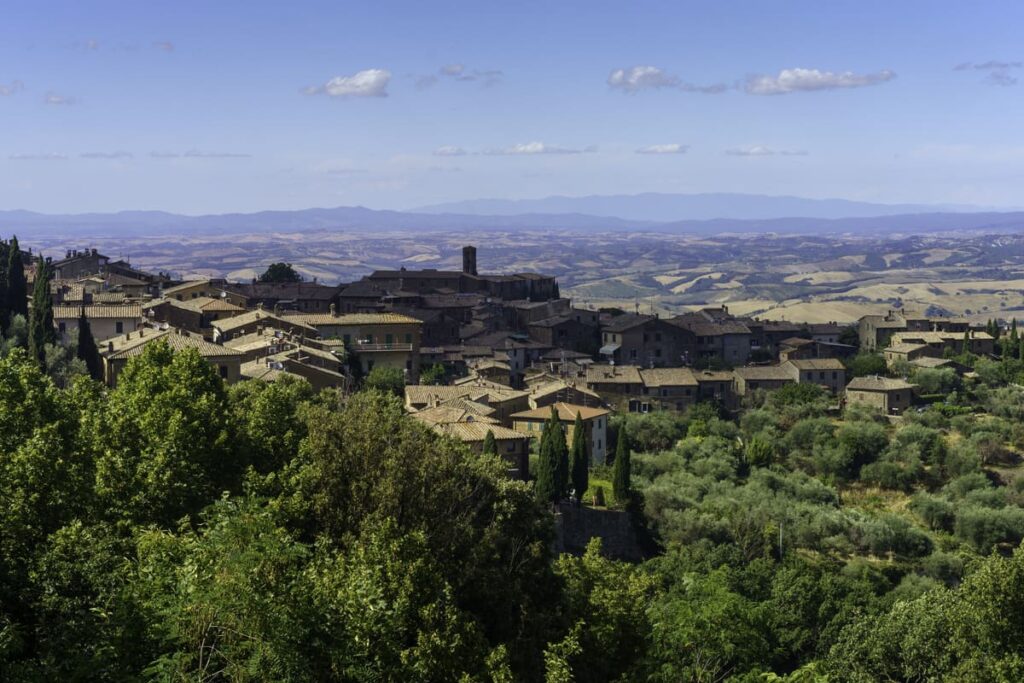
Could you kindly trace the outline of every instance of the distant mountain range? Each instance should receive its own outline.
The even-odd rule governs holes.
[[[506,200],[500,199],[479,199],[420,207],[413,210],[420,213],[441,214],[448,213],[499,216],[526,214],[555,214],[572,213],[655,222],[725,219],[756,220],[797,217],[832,219],[872,217],[905,214],[992,211],[987,207],[955,205],[882,204],[838,199],[811,199],[789,196],[773,196],[730,193],[680,194],[645,193],[632,195],[585,196],[581,197],[553,196],[539,199]]]
[[[17,210],[0,212],[0,236],[42,234],[72,237],[254,233],[330,230],[365,231],[531,230],[640,231],[703,234],[739,233],[752,234],[767,232],[817,234],[863,233],[873,234],[960,231],[1016,232],[1024,230],[1024,212],[995,212],[960,206],[883,205],[839,200],[818,200],[738,194],[676,195],[642,195],[574,198],[556,197],[539,200],[485,200],[427,207],[418,211],[375,210],[363,207],[345,207],[190,216],[154,211],[53,215]]]

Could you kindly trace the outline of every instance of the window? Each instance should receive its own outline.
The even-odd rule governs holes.
[[[123,322],[118,320],[115,324],[115,330],[117,334],[119,334],[123,333]]]
[[[372,371],[372,370],[374,366],[374,361],[372,360],[368,360],[366,364],[366,368],[367,372]]]
[[[637,350],[635,349],[631,349],[630,352],[630,358],[632,359],[636,359],[637,357]]]
[[[405,343],[410,344],[411,344],[413,340],[412,336],[413,337],[411,333],[406,333],[405,336]],[[453,329],[453,334],[457,334],[457,331]]]
[[[657,358],[661,358],[662,356],[662,350],[659,348],[655,350],[655,355]]]
[[[219,365],[218,367],[219,373],[221,378],[227,379],[228,375],[228,370],[227,366]]]
[[[58,329],[60,334],[64,334],[66,330],[66,326],[64,322],[60,322],[58,326]]]
[[[513,452],[515,449],[515,442],[510,440],[507,444],[506,448],[507,452]]]
[[[412,370],[412,361],[407,359],[406,364],[406,370],[411,372]]]
[[[343,341],[345,345],[349,345],[351,342],[351,335],[349,334],[344,334],[343,337]]]
[[[386,334],[385,337],[385,344],[389,345],[393,344],[393,335],[391,334]]]
[[[600,439],[598,439],[597,449],[598,447],[599,451],[603,446],[602,440]]]
[[[819,379],[822,380],[826,379],[826,373],[823,371],[819,373]]]
[[[655,341],[658,342],[662,341],[662,334],[660,333],[656,333],[655,336]]]
[[[835,371],[833,371],[832,374],[832,380],[837,380],[838,378],[838,373]]]

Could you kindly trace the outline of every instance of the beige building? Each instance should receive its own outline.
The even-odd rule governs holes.
[[[758,390],[769,391],[777,390],[788,384],[796,383],[796,379],[788,369],[780,366],[755,366],[737,368],[733,369],[734,385],[734,392],[737,397],[745,397]]]
[[[644,397],[647,409],[639,412],[646,412],[650,410],[667,410],[682,411],[697,402],[699,384],[693,371],[688,368],[646,368],[639,371],[644,388]]]
[[[164,329],[144,328],[105,340],[98,344],[104,367],[104,380],[108,386],[115,386],[118,375],[130,359],[142,354],[146,346],[158,340],[165,341],[174,352],[195,349],[209,363],[216,369],[220,377],[229,383],[237,382],[241,377],[240,368],[243,356],[241,352],[208,342],[200,336],[190,334],[183,330],[168,327]]]
[[[508,473],[511,478],[525,480],[529,478],[528,470],[530,443],[533,436],[495,424],[476,421],[436,424],[432,428],[439,433],[447,435],[460,441],[476,453],[482,453],[484,442],[489,431],[493,434],[499,456],[508,463]]]
[[[903,347],[903,345],[922,345],[926,347],[920,354],[935,357],[942,357],[947,351],[956,354],[962,353],[966,334],[967,348],[970,353],[977,355],[991,355],[994,351],[994,340],[992,336],[985,332],[973,330],[955,332],[943,331],[897,332],[890,335],[890,347]]]
[[[375,313],[337,314],[335,305],[331,304],[329,313],[300,314],[283,316],[285,320],[299,323],[316,329],[321,337],[341,339],[359,364],[363,373],[367,374],[376,367],[398,368],[406,372],[407,383],[414,384],[419,381],[421,333],[422,322],[414,318],[396,313]]]
[[[142,321],[142,307],[138,304],[104,305],[98,303],[83,306],[73,305],[58,305],[53,307],[53,316],[54,324],[62,341],[67,342],[72,331],[78,328],[80,313],[84,310],[94,339],[99,341],[135,330]]]
[[[834,396],[839,395],[846,386],[845,367],[840,360],[832,358],[822,358],[820,359],[795,359],[787,361],[780,366],[798,383],[808,383],[822,386]]]
[[[606,409],[575,405],[566,403],[556,403],[549,406],[521,412],[512,415],[513,428],[520,432],[534,435],[539,439],[545,423],[549,420],[553,408],[565,430],[567,444],[570,448],[573,441],[576,417],[579,415],[583,423],[587,452],[591,465],[601,465],[607,461],[607,434],[608,418],[611,413]]]
[[[913,404],[913,392],[916,386],[901,379],[894,379],[878,376],[856,377],[846,387],[846,399],[848,404],[865,404],[876,408],[881,412],[887,415],[898,415],[906,411]]]
[[[188,281],[178,285],[162,290],[161,297],[178,301],[185,301],[202,297],[217,298],[225,299],[231,303],[244,308],[246,304],[246,297],[223,290],[220,283],[216,283],[210,280],[202,280]]]

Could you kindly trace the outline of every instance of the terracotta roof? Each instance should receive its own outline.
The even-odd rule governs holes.
[[[199,285],[210,285],[210,279],[206,279],[202,280],[187,281],[175,286],[163,289],[163,294],[166,295],[170,294],[172,295],[180,291],[185,291]]]
[[[927,348],[927,344],[903,343],[898,343],[882,349],[886,352],[905,353],[909,353],[926,348]]]
[[[697,371],[694,371],[694,375],[698,382],[698,383],[708,381],[730,381],[734,378],[732,372],[728,371],[701,370]]]
[[[138,304],[91,304],[84,306],[87,318],[95,319],[106,318],[142,318],[142,306]],[[79,305],[58,305],[53,307],[53,319],[67,319],[78,318],[83,307]]]
[[[860,391],[888,391],[913,389],[916,385],[911,384],[901,379],[895,379],[878,376],[855,377],[847,386],[847,390]]]
[[[395,313],[361,313],[333,315],[329,313],[312,313],[310,314],[299,314],[285,315],[284,319],[301,323],[312,326],[378,325],[393,324],[421,324],[421,321],[411,317]]]
[[[782,340],[779,342],[780,346],[786,346],[795,348],[816,344],[815,340],[797,337],[791,337]]]
[[[108,359],[123,359],[141,355],[146,345],[158,340],[163,340],[175,351],[195,349],[204,357],[240,357],[244,355],[242,352],[209,342],[198,336],[194,336],[173,328],[166,329],[147,329],[129,333],[110,339],[105,340],[98,344],[101,354]]]
[[[498,425],[475,421],[473,422],[465,422],[433,425],[433,429],[438,432],[455,438],[465,442],[480,442],[484,441],[488,432],[492,433],[496,441],[530,439],[531,435]]]
[[[602,364],[593,364],[587,368],[586,381],[589,384],[640,384],[642,381],[638,367],[625,365],[617,366]]]
[[[647,369],[641,369],[639,372],[644,384],[649,387],[674,386],[699,386],[692,370],[688,368],[649,368]]]
[[[552,407],[556,410],[560,421],[571,422],[575,420],[577,413],[584,421],[610,414],[609,409],[581,406],[562,402],[558,402],[553,404],[531,410],[514,413],[510,418],[515,419],[527,420],[546,419],[550,418]]]
[[[799,370],[845,370],[845,367],[840,360],[833,358],[822,358],[820,359],[793,359],[786,362]]]
[[[173,299],[167,299],[172,306],[202,313],[214,311],[227,312],[245,312],[244,308],[231,303],[224,299],[208,297],[199,297],[180,301]]]
[[[310,336],[314,336],[318,333],[313,327],[303,324],[293,319],[287,319],[262,310],[256,310],[212,322],[211,326],[225,333],[229,332],[254,323],[262,322],[269,327],[274,327],[274,323],[291,327],[298,327],[303,328],[310,333]]]
[[[411,413],[413,418],[430,425],[448,424],[468,422],[479,422],[487,424],[497,424],[498,420],[488,415],[464,408],[452,405],[442,404],[443,405],[427,408]]]
[[[615,317],[601,327],[602,331],[613,332],[622,332],[640,326],[657,319],[654,315],[643,315],[626,313]]]

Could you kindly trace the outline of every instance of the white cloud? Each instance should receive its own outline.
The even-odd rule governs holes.
[[[465,71],[465,66],[459,62],[455,64],[450,64],[442,66],[440,70],[441,75],[450,76],[461,76]]]
[[[391,72],[385,69],[367,69],[348,76],[336,76],[321,86],[306,88],[304,92],[308,94],[325,94],[332,97],[388,97],[387,88],[391,78]]]
[[[251,158],[252,155],[245,153],[215,152],[204,151],[195,149],[190,149],[183,153],[171,152],[152,151],[149,155],[151,158],[162,159],[190,158],[195,159],[230,159]]]
[[[896,77],[895,73],[888,69],[873,73],[857,74],[848,71],[838,73],[813,69],[795,68],[781,70],[777,76],[765,75],[757,75],[749,77],[745,85],[745,90],[748,94],[761,95],[776,95],[797,92],[862,87],[883,83]]]
[[[612,70],[608,77],[607,82],[610,87],[628,92],[636,92],[644,89],[672,87],[678,86],[680,82],[678,77],[668,74],[656,67],[648,65],[642,65]]]
[[[172,52],[175,50],[175,46],[172,42],[168,41],[157,41],[153,43],[153,47],[159,50],[166,52]]]
[[[44,103],[48,105],[54,105],[58,106],[75,104],[76,99],[73,97],[66,96],[51,92],[48,92],[44,98]]]
[[[629,93],[634,93],[647,89],[673,88],[683,91],[707,94],[714,94],[727,91],[727,85],[720,83],[702,86],[683,81],[677,76],[667,73],[660,68],[648,65],[638,65],[633,67],[614,69],[609,75],[607,81],[609,87]]]
[[[432,151],[434,156],[463,156],[467,154],[466,150],[460,147],[451,145],[444,145]]]
[[[124,151],[115,151],[113,152],[88,152],[79,154],[79,158],[88,159],[117,160],[134,158],[131,153]]]
[[[1012,69],[1018,69],[1024,67],[1024,62],[1018,61],[999,61],[991,60],[983,63],[976,63],[968,62],[962,63],[954,67],[954,71],[964,71],[971,70],[988,72],[988,76],[984,81],[990,84],[1004,87],[1016,85],[1019,79],[1008,72]]]
[[[677,143],[659,144],[642,147],[636,150],[636,154],[646,154],[650,155],[667,154],[685,154],[688,150],[690,146]]]
[[[807,152],[803,150],[776,149],[761,145],[749,145],[751,146],[736,147],[725,150],[725,154],[731,156],[755,157],[770,156],[806,156]]]
[[[9,156],[9,160],[30,161],[63,161],[68,159],[67,154],[57,153],[43,153],[41,154],[13,154]]]
[[[9,96],[21,91],[24,89],[24,83],[19,80],[15,80],[8,84],[0,84],[0,96]]]
[[[542,142],[535,141],[531,142],[518,144],[506,148],[490,149],[484,151],[483,154],[488,155],[562,155],[588,153],[597,151],[597,147],[591,146],[581,149],[575,149],[559,147],[546,144]]]

